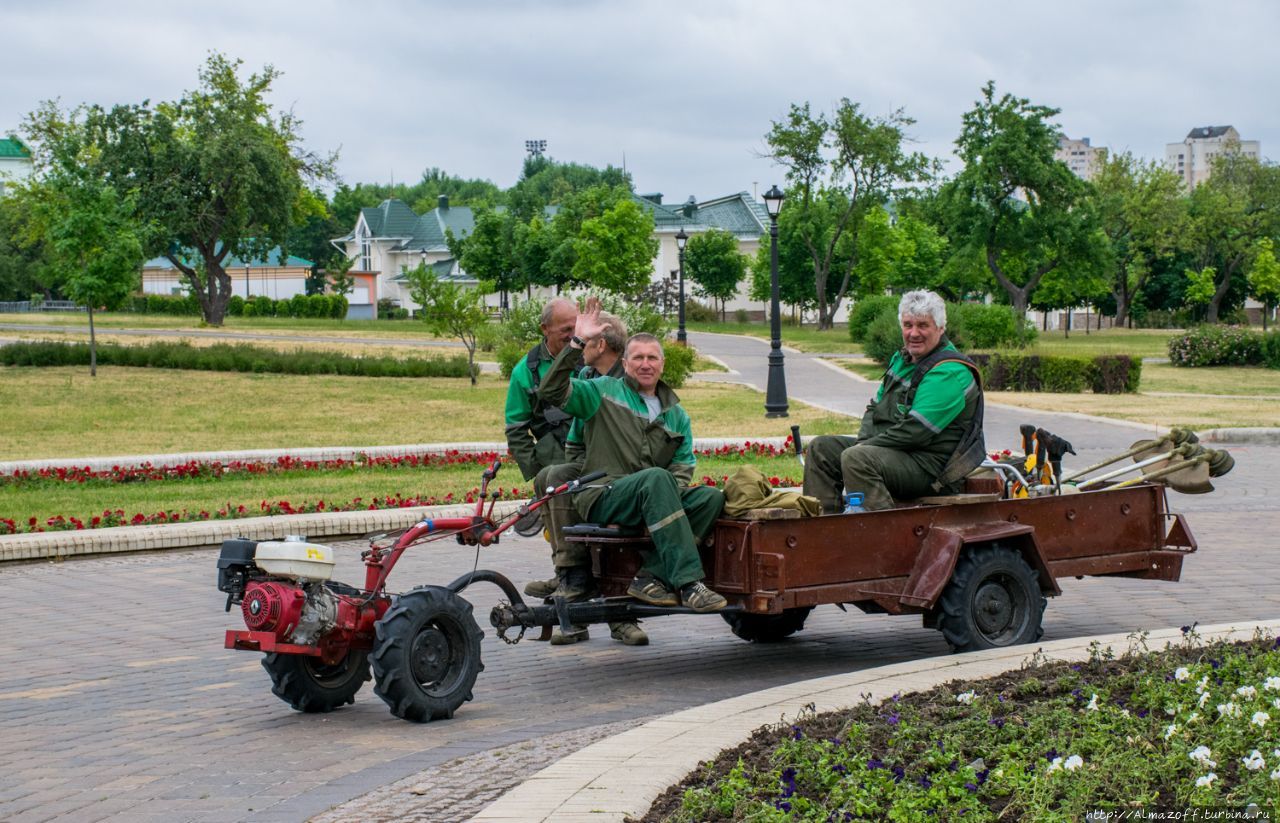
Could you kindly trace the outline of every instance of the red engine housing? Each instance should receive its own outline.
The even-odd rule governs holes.
[[[272,632],[280,640],[287,638],[297,626],[306,600],[306,593],[300,587],[276,581],[255,582],[247,584],[242,603],[242,612],[247,628],[256,631]]]

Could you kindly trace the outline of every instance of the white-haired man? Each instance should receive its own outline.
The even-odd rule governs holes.
[[[874,400],[868,405],[857,437],[821,436],[809,441],[804,476],[804,494],[820,498],[825,513],[839,513],[844,507],[843,493],[862,493],[865,510],[891,509],[897,500],[958,491],[965,476],[981,463],[986,454],[982,431],[983,397],[978,369],[946,339],[946,305],[936,293],[923,290],[905,293],[898,307],[904,347],[892,357]]]

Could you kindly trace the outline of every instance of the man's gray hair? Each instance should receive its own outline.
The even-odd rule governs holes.
[[[577,312],[577,306],[575,302],[567,298],[562,297],[558,297],[550,300],[545,304],[541,314],[540,322],[542,327],[546,327],[550,324],[554,312],[557,306],[568,306]]]
[[[899,304],[898,313],[899,319],[908,316],[918,316],[929,315],[940,329],[946,329],[946,309],[945,304],[941,297],[932,291],[924,290],[915,290],[905,293],[902,297]]]
[[[624,352],[627,341],[627,330],[624,322],[616,315],[601,311],[599,318],[604,327],[601,337],[605,340],[607,347],[613,352],[620,355]]]
[[[657,344],[659,347],[660,356],[662,356],[661,341],[655,336],[649,333],[643,332],[632,335],[626,342],[626,346],[623,356],[633,343],[646,343]]]

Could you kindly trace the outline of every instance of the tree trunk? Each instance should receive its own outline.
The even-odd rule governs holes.
[[[87,305],[90,335],[90,369],[91,377],[96,377],[96,340],[94,320],[94,311],[93,302],[89,301]]]
[[[1218,323],[1221,305],[1229,289],[1236,264],[1232,263],[1224,267],[1222,279],[1215,289],[1215,293],[1206,308],[1206,321],[1210,323]]]
[[[1122,327],[1126,325],[1130,308],[1129,300],[1125,296],[1112,292],[1116,302],[1115,326]],[[1101,323],[1100,317],[1098,322]]]
[[[1073,308],[1069,306],[1066,310],[1066,321],[1064,325],[1064,339],[1069,339],[1072,324]]]

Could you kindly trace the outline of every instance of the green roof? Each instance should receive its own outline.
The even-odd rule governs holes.
[[[247,263],[251,268],[283,268],[294,267],[309,268],[314,265],[313,261],[290,255],[282,259],[280,247],[275,247],[268,252],[265,260],[259,259],[250,259]],[[165,257],[161,256],[147,261],[143,264],[143,268],[154,268],[165,269],[174,268],[172,263]],[[223,263],[223,270],[244,268],[247,262],[233,256],[228,256]],[[184,261],[194,261],[197,256],[186,253],[181,256]]]
[[[454,274],[454,268],[457,262],[456,258],[452,257],[429,264],[429,268],[433,270],[439,280],[451,280],[459,282],[472,283],[476,282],[475,278],[469,276],[459,270],[458,274]],[[403,269],[401,272],[390,279],[394,282],[409,282]]]
[[[29,159],[32,155],[26,147],[17,137],[10,135],[0,139],[0,157],[9,158],[18,158]]]
[[[767,210],[746,192],[735,194],[700,203],[690,202],[677,206],[660,204],[644,196],[632,195],[634,202],[653,216],[656,230],[683,228],[693,232],[705,231],[712,228],[721,229],[737,235],[758,236],[766,230],[768,223]]]

